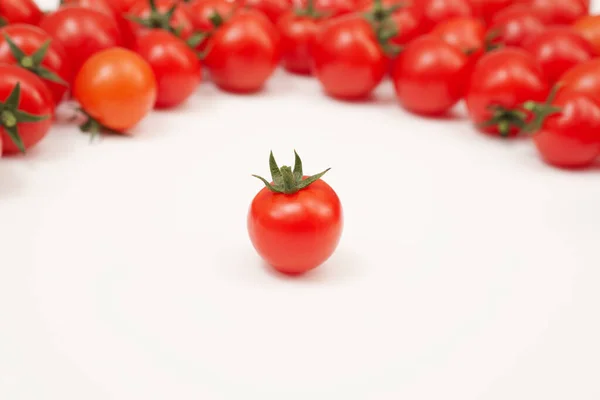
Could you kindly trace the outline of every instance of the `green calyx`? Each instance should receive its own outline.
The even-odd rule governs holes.
[[[93,140],[101,133],[122,134],[122,132],[117,131],[107,127],[103,125],[92,117],[86,111],[79,107],[78,111],[86,117],[85,122],[79,127],[82,132],[90,133],[91,135],[90,139]]]
[[[496,105],[493,105],[487,108],[492,112],[492,117],[486,121],[483,122],[478,125],[480,128],[497,127],[498,131],[502,137],[508,137],[513,129],[514,127],[520,132],[525,128],[527,121],[528,114],[525,111],[517,109],[508,109],[504,107]]]
[[[314,19],[318,19],[327,17],[332,13],[325,12],[321,12],[315,9],[315,5],[314,0],[307,0],[306,7],[302,8],[295,9],[294,12],[298,17],[304,17]]]
[[[399,3],[389,7],[384,7],[382,1],[383,0],[374,0],[374,4],[372,10],[364,14],[364,17],[370,22],[372,26],[378,41],[385,53],[392,57],[397,56],[402,48],[390,42],[391,40],[399,34],[399,28],[391,17],[394,12],[404,7],[404,4]]]
[[[19,81],[4,102],[0,102],[0,124],[4,130],[21,152],[25,154],[25,146],[18,132],[18,124],[23,123],[30,123],[39,122],[45,120],[50,117],[47,115],[42,115],[40,116],[31,114],[18,109],[21,95],[21,87]]]
[[[294,151],[295,157],[295,164],[293,169],[288,166],[283,166],[279,168],[271,151],[269,161],[272,180],[271,184],[265,179],[256,175],[252,175],[261,180],[270,191],[277,193],[292,194],[304,189],[313,183],[318,180],[330,170],[330,168],[318,174],[303,179],[303,171],[302,162],[296,151]]]
[[[545,120],[550,116],[561,112],[562,108],[551,105],[555,98],[560,85],[556,84],[552,89],[544,103],[540,103],[532,101],[525,102],[522,106],[523,108],[533,114],[533,119],[523,128],[523,132],[528,133],[535,133],[540,130]]]
[[[155,0],[148,0],[150,8],[150,14],[147,18],[143,18],[132,15],[127,15],[127,19],[138,24],[150,29],[163,29],[179,37],[182,29],[181,27],[173,27],[171,24],[171,20],[179,4],[178,2],[174,2],[166,12],[162,13],[158,10]]]
[[[51,43],[50,39],[43,43],[37,51],[30,55],[25,54],[21,48],[9,37],[7,33],[4,33],[4,38],[8,45],[13,56],[20,66],[34,73],[44,79],[64,86],[68,86],[68,83],[55,73],[43,66],[42,63],[49,49]]]

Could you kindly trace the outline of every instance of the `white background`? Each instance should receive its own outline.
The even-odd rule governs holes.
[[[46,140],[26,156],[0,160],[0,400],[150,400],[154,399],[367,400],[415,400],[600,399],[600,261],[600,168],[571,173],[544,166],[528,140],[500,141],[476,133],[464,120],[423,120],[401,111],[388,82],[381,86],[372,102],[344,104],[324,97],[315,81],[278,72],[263,93],[249,97],[224,94],[206,82],[183,109],[154,113],[137,128],[133,138],[105,137],[90,146],[89,138],[67,123],[55,126]],[[268,151],[273,149],[281,164],[293,162],[293,148],[298,150],[309,173],[333,167],[324,179],[337,190],[345,209],[346,227],[338,252],[323,267],[301,278],[286,278],[267,269],[255,254],[246,234],[246,210],[261,185],[250,173],[268,174]]]

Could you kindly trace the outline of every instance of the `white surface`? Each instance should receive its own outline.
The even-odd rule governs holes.
[[[149,400],[158,399],[259,400],[526,399],[600,399],[599,284],[600,169],[574,173],[552,169],[542,164],[528,141],[498,141],[475,133],[465,121],[423,120],[408,115],[397,106],[390,85],[384,84],[371,104],[338,103],[321,95],[316,82],[278,73],[264,93],[253,97],[223,94],[207,83],[182,110],[154,114],[140,125],[134,138],[106,137],[93,145],[72,126],[59,126],[27,157],[0,160],[0,400]],[[272,148],[281,164],[291,162],[294,147],[302,155],[307,173],[333,167],[326,179],[338,192],[345,208],[346,228],[337,254],[323,267],[302,278],[284,278],[263,267],[246,236],[245,218],[250,201],[262,185],[250,173],[268,174],[267,153]]]

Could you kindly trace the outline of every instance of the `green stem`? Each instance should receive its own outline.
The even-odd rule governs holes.
[[[2,120],[2,124],[6,127],[10,128],[16,126],[17,122],[18,122],[16,117],[11,111],[5,110],[1,113],[0,119]]]
[[[20,62],[21,66],[26,69],[30,69],[34,67],[35,64],[33,60],[30,56],[25,56],[27,57],[22,58]]]

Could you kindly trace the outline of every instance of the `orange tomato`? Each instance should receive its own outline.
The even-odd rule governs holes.
[[[134,126],[146,116],[153,108],[157,94],[157,86],[155,77],[150,66],[141,56],[127,49],[116,47],[98,53],[88,59],[79,72],[74,83],[74,96],[79,102],[83,110],[96,122],[105,128],[123,133]]]
[[[583,17],[576,21],[573,27],[578,33],[591,43],[597,55],[600,55],[600,15],[589,15]]]

